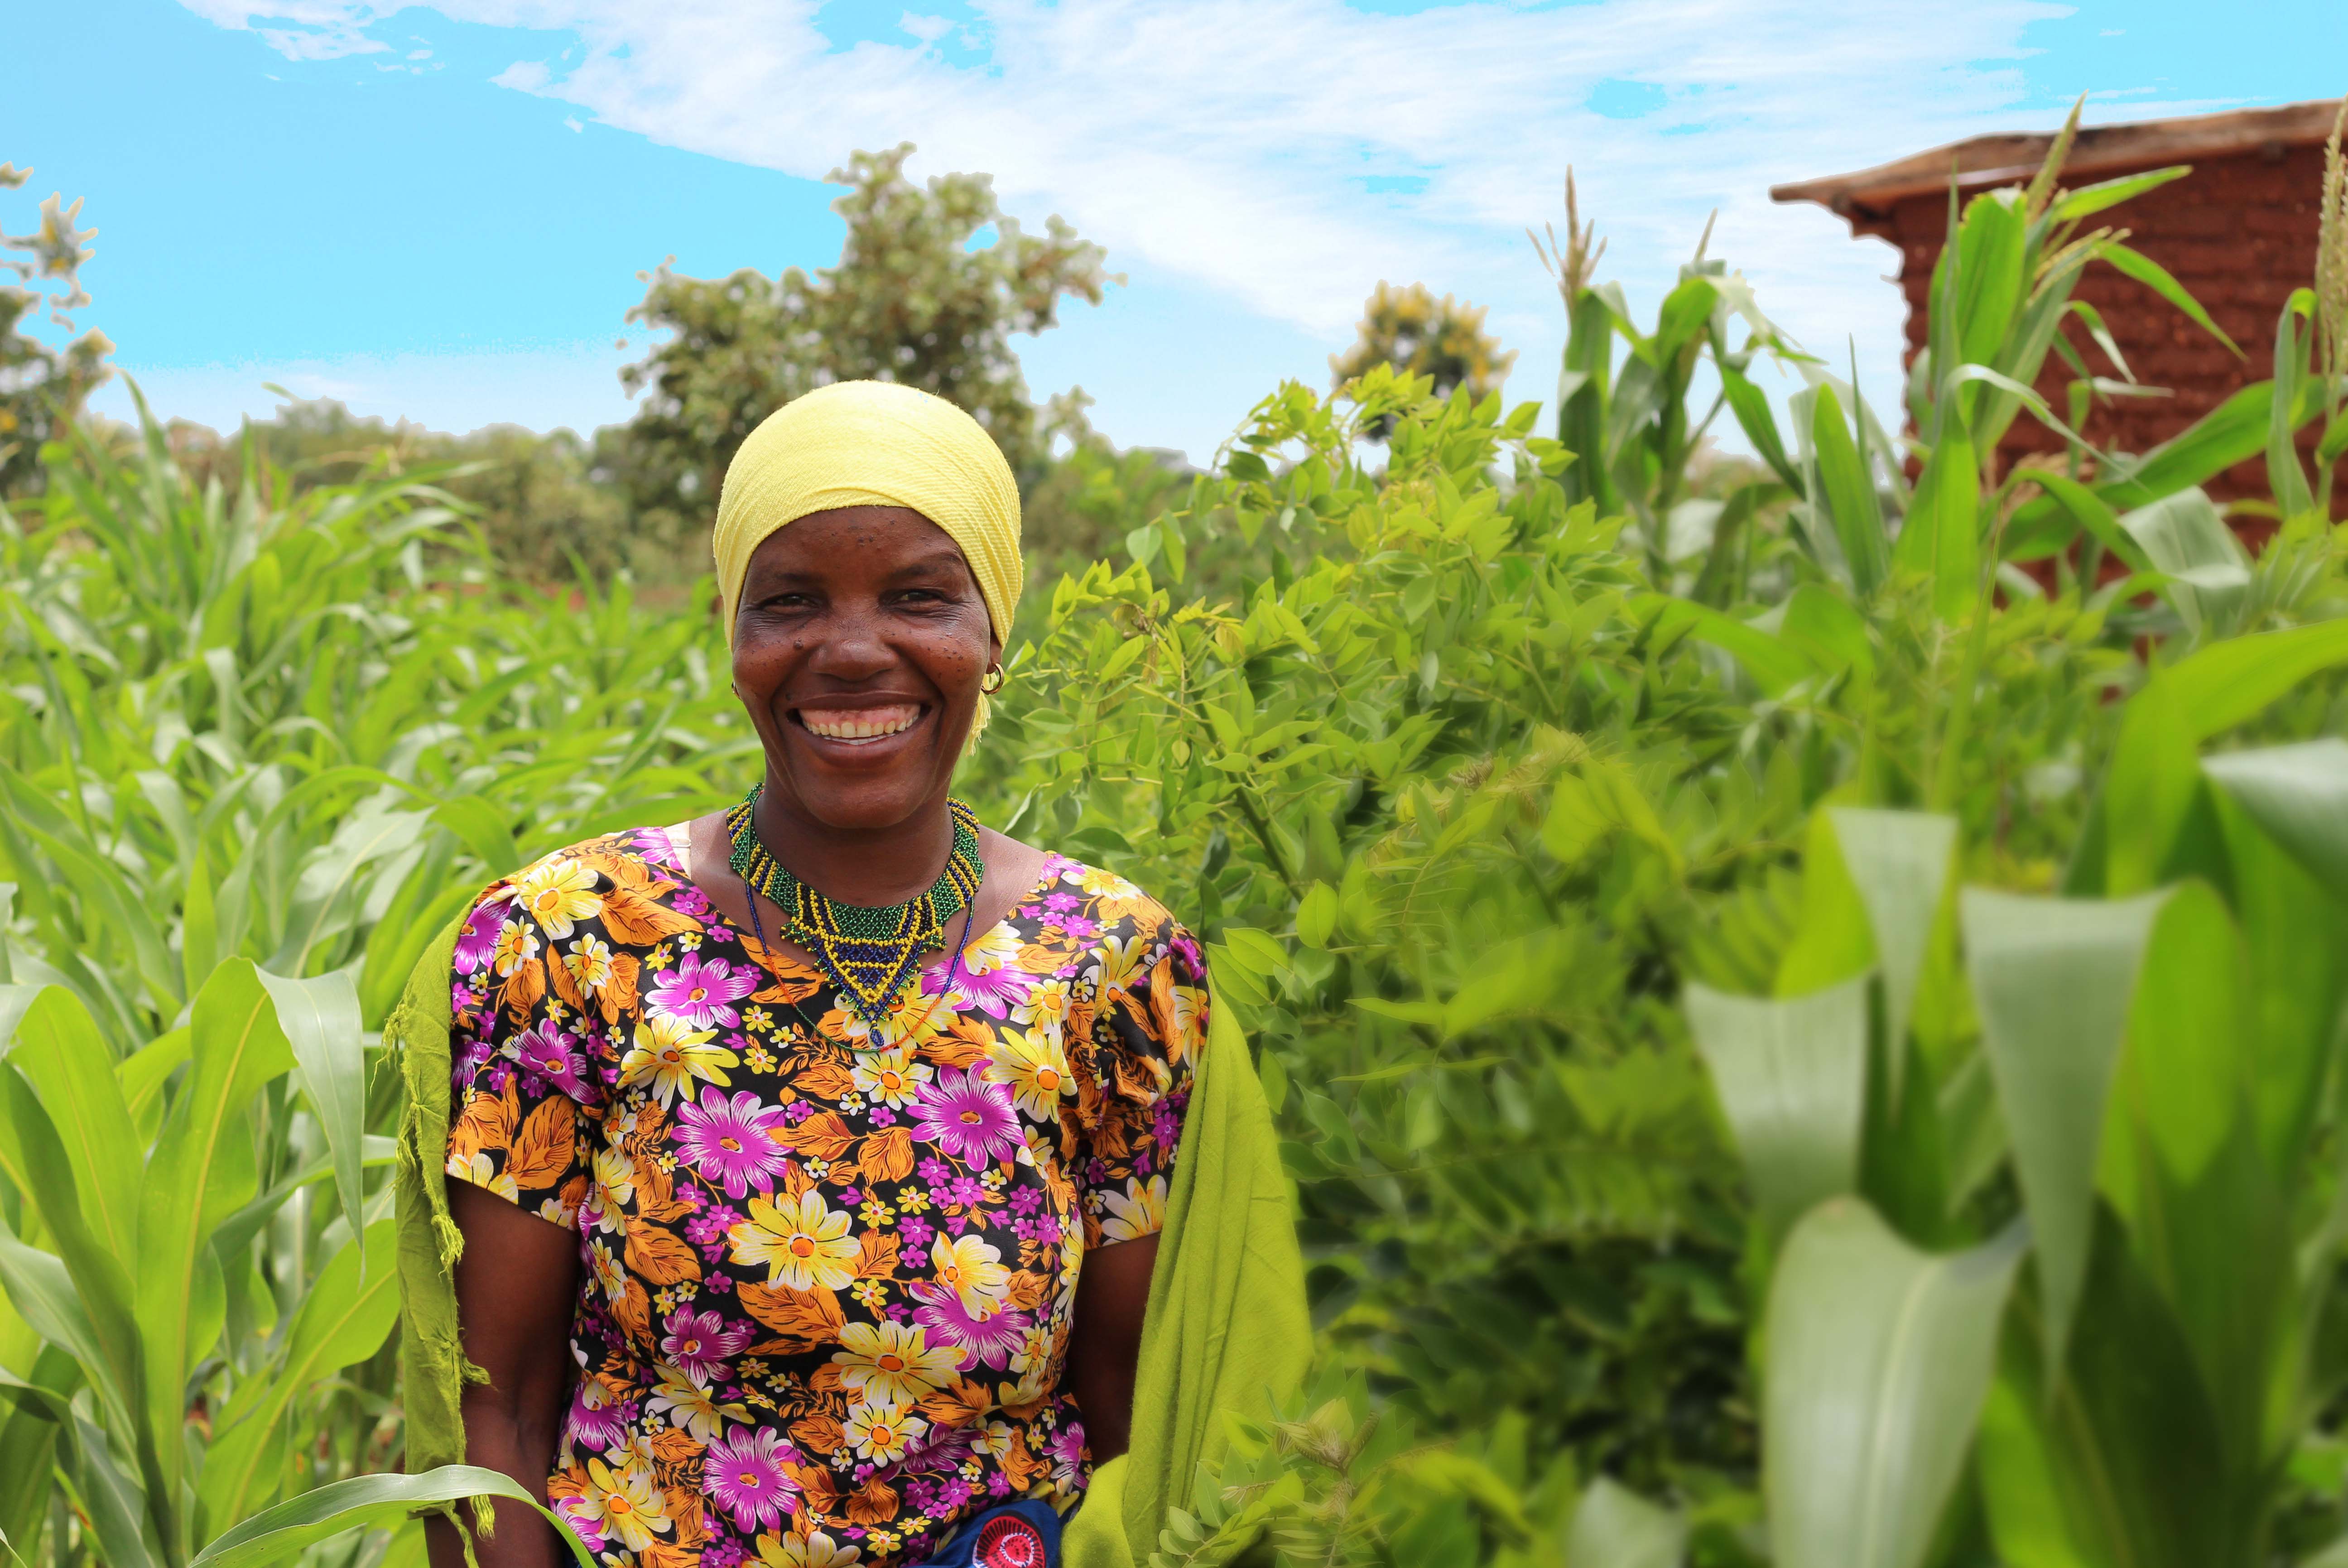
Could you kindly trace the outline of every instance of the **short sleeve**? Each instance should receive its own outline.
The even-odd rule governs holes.
[[[602,1105],[581,1019],[546,984],[547,942],[510,890],[492,889],[476,906],[458,941],[452,964],[451,1126],[445,1166],[448,1176],[497,1194],[553,1223],[573,1230],[588,1191],[592,1157],[587,1138]]]
[[[1197,1054],[1204,1047],[1209,1001],[1202,954],[1194,938],[1160,910],[1155,922],[1142,915],[1129,944],[1104,967],[1117,978],[1107,980],[1097,1002],[1085,1067],[1090,1080],[1079,1114],[1076,1184],[1082,1199],[1088,1248],[1155,1236],[1163,1227],[1170,1182],[1178,1159]]]

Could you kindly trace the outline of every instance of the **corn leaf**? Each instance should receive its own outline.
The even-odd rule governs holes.
[[[8,1057],[36,1088],[61,1146],[93,1238],[127,1271],[139,1256],[138,1184],[126,1177],[142,1168],[143,1155],[109,1053],[88,1009],[67,991],[51,986],[37,995],[18,1023],[16,1046]]]
[[[537,1502],[529,1491],[502,1472],[470,1466],[444,1466],[420,1475],[371,1475],[356,1477],[316,1489],[248,1519],[216,1538],[192,1559],[189,1568],[259,1568],[296,1558],[307,1547],[355,1528],[396,1526],[426,1505],[454,1502],[475,1497],[510,1499],[528,1503],[548,1518],[581,1568],[596,1568],[595,1560],[559,1518]]]
[[[1583,1491],[1575,1508],[1565,1542],[1565,1568],[1678,1568],[1684,1560],[1688,1527],[1684,1516],[1648,1501],[1608,1477],[1599,1476]]]
[[[398,1311],[395,1221],[388,1215],[367,1227],[363,1244],[347,1244],[326,1262],[294,1319],[283,1353],[270,1377],[250,1379],[223,1412],[200,1488],[214,1525],[245,1519],[273,1497],[283,1469],[269,1462],[283,1452],[283,1418],[290,1405],[320,1379],[374,1354],[390,1332]]]
[[[2292,745],[2219,755],[2204,760],[2203,767],[2268,834],[2295,855],[2307,869],[2332,887],[2348,895],[2348,741],[2334,738]]]
[[[189,1036],[191,1070],[149,1164],[142,1199],[137,1310],[149,1372],[150,1418],[159,1431],[171,1430],[180,1419],[188,1371],[220,1332],[221,1283],[210,1242],[221,1222],[254,1196],[259,1181],[247,1109],[261,1086],[293,1068],[294,1059],[252,963],[239,958],[218,967],[196,996]],[[166,1445],[160,1458],[176,1482],[180,1445]]]
[[[1929,813],[1837,808],[1828,812],[1845,868],[1866,910],[1872,931],[1876,961],[1884,981],[1889,1060],[1900,1063],[1934,927],[1947,900],[1960,826],[1954,818]],[[1895,1067],[1892,1099],[1900,1093]]]
[[[1924,1561],[1945,1503],[1964,1464],[1993,1372],[2000,1319],[2025,1241],[2019,1226],[1972,1252],[1937,1256],[1910,1247],[1859,1200],[1840,1197],[1811,1212],[1788,1237],[1769,1291],[1763,1463],[1773,1561],[1783,1568],[1916,1568]]]
[[[1872,593],[1886,575],[1888,556],[1880,502],[1872,479],[1861,459],[1832,386],[1819,385],[1811,411],[1811,431],[1821,492],[1822,498],[1859,594]]]
[[[1689,1022],[1743,1157],[1757,1212],[1770,1234],[1781,1235],[1820,1200],[1854,1190],[1863,1111],[1868,1034],[1867,980],[1864,976],[1804,996],[1773,999],[1736,996],[1693,984],[1685,991]]]
[[[2243,351],[2215,323],[2196,299],[2168,273],[2157,263],[2122,243],[2111,242],[2103,247],[2102,257],[2116,270],[2149,288],[2240,357]]]
[[[305,1097],[318,1120],[336,1172],[336,1184],[345,1214],[355,1224],[362,1212],[364,1151],[362,1142],[366,1099],[365,1067],[358,999],[350,975],[345,970],[311,978],[293,978],[261,969],[252,973],[272,1001]]]
[[[2087,1266],[2098,1143],[2145,944],[2164,894],[2108,902],[2044,899],[1968,888],[1961,897],[1960,913],[1968,967],[2032,1233],[2048,1365],[2060,1366]]]

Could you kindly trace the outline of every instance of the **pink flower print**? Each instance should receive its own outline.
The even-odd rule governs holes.
[[[626,1402],[616,1399],[601,1377],[582,1377],[573,1392],[565,1426],[575,1448],[602,1452],[622,1443],[633,1411]]]
[[[585,1099],[589,1094],[582,1077],[586,1062],[577,1048],[579,1040],[552,1021],[542,1019],[523,1034],[510,1049],[522,1066],[573,1099]]]
[[[453,967],[457,973],[470,975],[479,971],[495,949],[499,930],[512,904],[510,897],[485,902],[474,910],[458,937],[453,953]]]
[[[698,954],[687,954],[674,968],[659,975],[647,1000],[652,1010],[680,1020],[694,1029],[740,1026],[740,1016],[731,1004],[749,995],[757,988],[754,977],[747,973],[736,973],[724,959],[705,959]]]
[[[983,1081],[980,1068],[963,1072],[946,1069],[922,1089],[914,1109],[917,1140],[936,1143],[942,1152],[965,1165],[979,1166],[1010,1155],[1024,1145],[1019,1125],[1007,1088]]]
[[[1024,1000],[1033,986],[1035,975],[1014,965],[1005,964],[979,974],[964,969],[953,992],[957,1004],[965,1004],[998,1020],[1004,1018],[1012,1006]]]
[[[678,863],[675,842],[665,829],[654,828],[639,830],[630,838],[629,842],[638,856],[651,864],[668,869],[675,869]]]
[[[761,1193],[772,1191],[774,1179],[783,1171],[787,1157],[769,1131],[784,1120],[780,1109],[762,1105],[754,1094],[737,1091],[729,1099],[716,1087],[704,1087],[699,1103],[681,1102],[675,1135],[679,1160],[721,1185],[730,1198],[747,1197],[754,1185]]]
[[[922,1304],[915,1312],[916,1320],[937,1343],[962,1348],[976,1362],[999,1370],[1006,1366],[1009,1356],[1020,1347],[1031,1317],[1020,1309],[1007,1309],[982,1317],[968,1313],[958,1291],[941,1284],[919,1283],[910,1285],[910,1293]]]
[[[1069,1417],[1049,1441],[1048,1449],[1054,1462],[1054,1478],[1065,1485],[1073,1481],[1083,1461],[1086,1446],[1086,1434],[1081,1421]]]
[[[753,1336],[753,1326],[738,1323],[729,1326],[716,1313],[685,1311],[670,1318],[667,1333],[660,1342],[663,1354],[697,1384],[705,1387],[724,1375],[733,1357],[748,1345]]]

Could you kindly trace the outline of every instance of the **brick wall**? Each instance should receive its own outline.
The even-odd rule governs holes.
[[[2096,407],[2084,433],[2106,449],[2141,453],[2178,433],[2246,384],[2271,377],[2276,324],[2290,293],[2312,282],[2322,156],[2320,145],[2296,145],[2195,161],[2193,173],[2101,214],[2094,222],[2131,230],[2130,244],[2169,270],[2245,352],[2240,359],[2149,289],[2102,264],[2090,265],[2073,294],[2096,307],[2141,384],[2171,389],[2169,397],[2108,400]],[[1908,358],[1923,346],[1930,277],[1946,231],[1947,199],[1944,193],[1902,199],[1884,215],[1858,217],[1855,229],[1890,240],[1901,251],[1900,284],[1909,304]],[[2059,463],[2063,442],[2024,414],[1999,446],[2002,469],[2026,457]],[[2219,500],[2269,495],[2263,457],[2238,465],[2206,487]],[[2051,353],[2038,387],[2058,417],[2065,417],[2071,367]],[[2075,319],[2065,329],[2094,374],[2117,376]],[[2302,449],[2312,453],[2318,431],[2302,432]]]

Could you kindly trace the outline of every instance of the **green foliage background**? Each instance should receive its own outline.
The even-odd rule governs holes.
[[[2089,218],[2125,193],[2048,177],[1967,209],[1934,302],[1933,354],[1910,389],[1916,479],[1872,411],[1768,321],[1741,278],[1699,251],[1648,326],[1594,279],[1586,230],[1555,257],[1572,335],[1557,407],[1510,408],[1377,365],[1332,396],[1282,387],[1196,475],[1083,433],[1030,490],[1045,531],[998,717],[963,784],[992,825],[1120,870],[1164,897],[1210,944],[1221,1004],[1242,1014],[1282,1133],[1323,1346],[1313,1384],[1202,1476],[1152,1563],[1885,1565],[2295,1560],[2342,1532],[2338,1026],[2348,887],[2348,587],[2328,476],[2288,456],[2296,428],[2323,419],[2327,464],[2346,446],[2330,295],[2294,300],[2272,379],[2156,454],[2075,451],[2065,472],[1996,472],[2001,420],[2060,418],[2032,395],[2080,267],[2135,264]],[[418,1559],[394,1470],[401,1449],[385,1219],[395,1087],[374,1033],[423,944],[483,882],[591,831],[681,818],[736,798],[757,748],[726,691],[705,585],[648,603],[622,577],[546,591],[499,552],[495,486],[579,490],[582,455],[489,465],[324,416],[297,428],[300,473],[148,423],[130,438],[77,427],[0,517],[0,1530],[26,1562],[163,1568],[291,1558],[356,1568]],[[2251,562],[2196,483],[2267,449],[2284,525]],[[2218,1268],[2290,1284],[2250,1329],[2191,1288]],[[2106,1078],[2022,1093],[2003,1065],[2099,1050]],[[2195,1188],[2173,1161],[2178,1108],[2209,1107],[2184,1148],[2227,1150],[2230,1187]],[[1697,434],[1725,410],[1763,459],[1706,478]],[[2292,963],[2252,962],[2168,992],[2133,985],[2288,939]],[[2013,1054],[2013,1019],[2100,998],[2103,1011]],[[2131,1507],[2096,1512],[2079,1476],[2116,1456]],[[2051,1164],[2033,1118],[2052,1105],[2092,1130]],[[1751,377],[1772,363],[1804,381],[1782,426]],[[2044,1337],[2049,1277],[2077,1284],[2077,1330]],[[2058,957],[2024,985],[2001,966],[2039,930]],[[2107,1115],[2134,1176],[2082,1164]],[[2212,1091],[2147,1100],[2170,1069]]]

